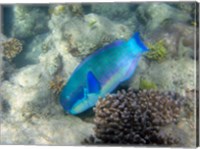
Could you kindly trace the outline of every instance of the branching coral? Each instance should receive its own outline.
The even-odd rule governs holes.
[[[96,112],[94,121],[96,126],[94,130],[95,130],[95,137],[101,141],[101,143],[118,144],[132,144],[171,145],[179,143],[179,138],[173,136],[164,132],[161,128],[177,122],[180,115],[180,111],[183,98],[179,94],[170,92],[162,92],[150,90],[141,90],[137,91],[130,89],[127,91],[123,90],[118,92],[117,94],[107,95],[104,100],[100,99],[96,106],[95,111]],[[94,143],[94,139],[89,139],[93,140]]]
[[[160,61],[161,61],[166,57],[167,53],[167,51],[164,45],[164,44],[163,40],[161,40],[157,42],[154,44],[147,43],[149,44],[147,44],[150,50],[146,55],[147,58],[151,60]]]
[[[22,44],[19,40],[15,38],[12,38],[7,41],[2,43],[3,49],[4,47],[3,51],[4,49],[3,53],[5,58],[11,61],[14,57],[21,52],[23,48],[22,49]]]

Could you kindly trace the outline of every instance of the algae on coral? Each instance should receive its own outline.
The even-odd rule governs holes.
[[[145,55],[148,59],[157,61],[161,61],[165,59],[167,54],[167,50],[165,46],[164,47],[164,42],[161,40],[157,42],[154,44],[148,43],[147,45],[150,50],[149,53],[148,51],[146,55]]]
[[[145,79],[142,78],[141,77],[140,82],[139,88],[142,89],[155,89],[156,90],[157,89],[157,85],[153,82],[145,80]]]

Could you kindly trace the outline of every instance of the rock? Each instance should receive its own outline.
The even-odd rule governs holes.
[[[0,84],[3,79],[4,69],[3,53],[3,49],[2,42],[4,42],[6,39],[6,37],[2,34],[0,34]]]
[[[194,13],[192,12],[196,9],[195,8],[196,3],[194,2],[189,2],[185,3],[176,3],[168,4],[183,11],[187,13]]]
[[[191,19],[190,15],[177,9],[172,7],[167,4],[163,3],[144,3],[146,4],[141,4],[137,9],[137,14],[138,18],[142,24],[145,24],[145,28],[147,28],[149,32],[155,29],[160,26],[160,25],[164,20],[171,19],[178,21],[182,21],[185,22]]]
[[[80,144],[83,139],[87,137],[93,133],[93,125],[90,123],[83,122],[80,118],[68,115],[65,115],[60,106],[55,95],[51,94],[49,87],[49,82],[56,72],[58,70],[55,68],[60,68],[59,58],[58,53],[56,55],[54,50],[46,54],[46,57],[42,57],[39,64],[34,65],[30,65],[21,68],[15,71],[10,77],[9,81],[5,81],[1,84],[0,89],[1,97],[1,111],[2,115],[5,119],[1,123],[1,142],[4,144],[27,144],[66,145],[75,145]],[[49,62],[45,59],[48,58]]]
[[[45,74],[45,76],[54,76],[58,71],[62,69],[63,64],[62,63],[62,56],[55,50],[50,50],[49,52],[45,54],[41,54],[39,57],[40,62],[44,68],[43,74]]]
[[[51,32],[45,40],[45,44],[48,48],[49,51],[54,50],[58,51],[61,57],[63,66],[61,73],[66,78],[68,77],[80,62],[82,58],[96,50],[113,41],[117,39],[128,39],[132,33],[126,26],[121,24],[117,24],[111,21],[106,18],[93,14],[89,14],[81,17],[73,16],[68,7],[66,5],[65,8],[59,15],[52,14],[49,23],[49,27]],[[90,34],[88,37],[88,32]]]
[[[11,107],[10,106],[10,105],[7,100],[3,99],[3,98],[0,94],[0,117],[1,119],[5,119],[9,112]]]
[[[8,118],[10,119],[4,120],[1,124],[1,143],[4,144],[22,144],[24,145],[29,144],[34,145],[32,144],[43,145],[80,145],[82,140],[86,137],[89,137],[90,134],[93,134],[93,124],[86,123],[81,120],[77,117],[71,116],[61,115],[54,116],[48,119],[44,117],[40,117],[36,115],[38,114],[34,114],[28,119],[24,120],[20,120],[12,119],[13,117]]]
[[[110,19],[111,20],[115,20],[115,21],[119,19],[123,19],[125,20],[129,18],[131,14],[130,13],[130,4],[128,3],[93,3],[95,4],[91,4],[91,9],[92,13],[95,13],[104,17],[106,17]]]
[[[10,28],[11,33],[10,33],[12,37],[15,37],[21,39],[29,38],[41,33],[48,31],[47,24],[48,20],[48,16],[46,11],[45,9],[46,7],[44,6],[40,8],[41,7],[36,7],[20,5],[15,5],[12,10],[13,12],[13,16],[11,17],[15,18],[12,20],[13,25],[11,29]]]
[[[126,26],[121,24],[117,24],[111,21],[106,18],[99,16],[95,14],[90,14],[86,15],[82,18],[72,17],[69,22],[69,15],[66,14],[66,15],[65,19],[52,15],[52,17],[50,21],[49,22],[49,28],[52,30],[54,42],[59,41],[60,45],[58,46],[63,45],[64,50],[69,51],[73,56],[78,57],[82,57],[87,55],[99,48],[103,46],[104,44],[109,43],[117,39],[125,39],[129,38],[132,33],[129,30]],[[61,22],[59,23],[54,23],[56,22]],[[87,35],[90,34],[89,36]]]
[[[178,58],[187,57],[195,59],[194,58],[194,47],[195,43],[194,36],[195,32],[194,27],[185,23],[182,23],[174,21],[166,21],[161,26],[151,33],[150,32],[149,38],[151,43],[162,40],[167,49],[167,52],[168,58]]]
[[[14,73],[10,79],[10,81],[17,85],[21,86],[22,87],[33,87],[40,83],[41,70],[38,65],[33,65],[25,67],[24,67],[16,71],[18,72]]]
[[[174,91],[178,92],[183,95],[184,94],[186,89],[191,89],[191,90],[195,88],[195,80],[194,76],[195,72],[194,60],[187,58],[181,58],[183,59],[173,60],[173,59],[162,62],[161,63],[153,62],[148,65],[145,61],[145,59],[142,60],[139,65],[136,71],[136,72],[130,82],[130,86],[136,89],[139,89],[139,85],[140,79],[141,77],[147,80],[154,82],[160,90],[167,91]],[[141,68],[140,65],[144,65]]]
[[[15,64],[16,62],[17,67],[22,67],[26,65],[36,64],[39,63],[39,55],[40,55],[47,52],[50,48],[47,45],[48,41],[45,39],[48,37],[48,33],[43,33],[45,34],[41,34],[34,37],[32,41],[28,44],[27,43],[24,47],[24,51],[15,59]]]

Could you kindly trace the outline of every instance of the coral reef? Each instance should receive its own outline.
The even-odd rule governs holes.
[[[169,134],[162,129],[170,125],[175,124],[179,121],[181,107],[183,104],[184,98],[179,95],[179,94],[171,92],[162,92],[150,90],[143,90],[135,91],[137,90],[128,89],[128,91],[122,90],[117,92],[117,94],[109,95],[106,96],[105,99],[100,99],[95,108],[95,133],[95,137],[100,140],[101,143],[116,144],[135,144],[168,145],[174,145],[180,143],[181,139],[181,136],[178,137],[173,134]]]
[[[169,4],[161,3],[153,3],[150,5],[147,3],[143,4],[141,4],[137,9],[137,14],[139,21],[140,19],[141,24],[145,24],[146,28],[148,28],[148,31],[151,31],[159,27],[164,20],[171,19],[178,21],[185,21],[185,22],[191,19],[190,15],[168,5]]]
[[[64,13],[64,12],[66,8],[66,6],[64,5],[57,5],[57,6],[50,8],[48,11],[50,15],[60,15],[60,14]]]
[[[163,42],[163,46],[166,47],[167,51],[167,58],[172,58],[176,59],[186,57],[193,58],[194,60],[194,54],[195,36],[194,38],[195,32],[194,27],[185,23],[181,23],[177,21],[169,20],[168,21],[166,20],[154,31],[150,33],[149,38],[154,40],[151,40],[148,42],[153,43],[154,43],[161,40]],[[196,38],[197,38],[198,41],[198,35]],[[198,28],[196,31],[198,32]]]
[[[193,11],[195,11],[195,3],[189,2],[185,2],[181,3],[171,3],[173,4],[170,3],[168,4],[183,11],[187,13],[192,14]]]
[[[23,49],[22,44],[19,40],[15,38],[12,38],[8,40],[7,41],[2,43],[3,49],[3,53],[4,57],[10,61],[14,58],[15,58],[17,54],[19,54],[22,50]]]
[[[183,57],[182,58],[175,60],[177,59],[170,59],[166,60],[161,63],[154,62],[150,63],[146,62],[144,58],[140,60],[139,66],[135,74],[129,81],[129,86],[135,89],[139,89],[140,83],[140,79],[143,78],[152,82],[154,82],[159,90],[163,91],[168,90],[180,93],[181,95],[185,95],[185,91],[186,89],[190,89],[191,90],[195,88],[195,77],[194,75],[196,70],[195,67],[194,62],[191,58],[187,58]]]
[[[14,62],[16,63],[17,67],[22,67],[26,65],[35,64],[39,63],[39,56],[42,54],[44,54],[50,49],[48,41],[45,39],[47,38],[49,34],[48,33],[46,34],[41,34],[33,37],[35,38],[28,43],[30,44],[25,44],[23,52],[16,58]]]
[[[48,11],[50,15],[54,15],[57,16],[65,14],[73,16],[80,17],[84,16],[84,11],[83,13],[82,5],[77,3],[78,4],[66,4],[54,5],[50,7]]]
[[[52,21],[49,22],[49,25],[52,30],[56,30],[56,35],[54,34],[53,36],[58,38],[62,37],[61,41],[65,41],[65,47],[66,51],[69,51],[73,56],[78,57],[82,57],[87,55],[106,44],[111,42],[117,39],[124,38],[129,38],[130,34],[131,34],[127,27],[123,25],[112,22],[106,18],[98,16],[94,14],[89,14],[84,16],[84,19],[78,19],[74,17],[69,21],[68,22],[66,18],[66,22],[61,27],[54,23],[54,21],[58,22],[57,18],[52,16]],[[88,33],[90,33],[89,37]]]
[[[154,43],[162,38],[167,51],[167,57],[161,64],[154,61],[149,61],[146,57],[142,57],[138,67],[128,86],[134,87],[135,89],[152,87],[152,83],[156,85],[159,90],[163,91],[168,90],[175,91],[184,95],[186,88],[192,93],[195,83],[194,73],[195,75],[194,37],[195,31],[193,26],[186,21],[191,22],[191,14],[182,13],[182,9],[186,12],[194,10],[186,8],[180,9],[166,3],[132,4],[113,4],[71,4],[31,5],[17,5],[11,6],[3,14],[7,21],[3,27],[6,37],[0,33],[0,104],[1,128],[1,144],[31,144],[54,145],[79,145],[84,138],[94,134],[93,116],[90,121],[85,121],[90,117],[86,114],[84,118],[71,116],[64,113],[57,99],[57,93],[62,85],[62,81],[55,76],[62,76],[66,83],[73,71],[85,56],[117,39],[128,39],[136,29],[144,36],[144,42]],[[142,135],[145,132],[139,131],[145,125],[137,126],[139,137],[135,134],[131,134],[135,142],[147,143],[156,142],[169,144],[179,138],[179,135],[186,136],[191,139],[185,141],[186,146],[190,147],[195,144],[194,134],[195,130],[193,112],[194,107],[189,105],[194,103],[194,98],[191,97],[186,110],[179,109],[181,114],[186,111],[187,118],[178,120],[178,125],[171,119],[166,116],[158,118],[160,123],[163,120],[162,130],[160,124],[153,130],[148,130],[152,135],[161,136],[160,140],[149,140]],[[2,44],[15,38],[23,42],[23,51],[9,62],[3,54],[4,48]],[[140,92],[133,92],[141,98],[134,98],[133,104],[137,101],[137,107],[132,111],[136,110],[141,114],[140,110],[145,102]],[[123,124],[127,130],[122,129],[125,136],[120,140],[125,141],[130,141],[129,135],[124,133],[130,128],[128,121],[124,120],[120,122],[119,127]],[[126,95],[122,100],[110,100],[111,104],[120,101],[119,105],[123,104],[127,105],[133,99],[125,99]],[[127,108],[122,109],[118,112],[128,116],[132,105],[130,104]],[[155,107],[162,108],[159,104],[154,106],[149,106],[150,110],[156,110],[151,113],[159,113]],[[90,141],[98,143],[102,143],[101,139],[91,136]],[[142,124],[139,118],[131,122]],[[164,107],[159,111],[161,115],[167,109]],[[108,100],[103,100],[100,105],[105,105]],[[177,111],[178,117],[174,115],[174,119],[179,118],[179,111]],[[170,100],[168,104],[173,104],[175,100]],[[113,112],[110,108],[104,108],[109,112]],[[174,99],[171,94],[166,93],[170,98]],[[83,5],[89,5],[87,11]],[[111,122],[107,128],[113,127]],[[99,110],[103,114],[107,111]],[[172,109],[168,106],[172,112],[177,108]],[[115,119],[121,118],[119,114]],[[168,114],[176,114],[176,111]],[[139,117],[135,112],[135,118]],[[109,118],[113,119],[112,113]],[[162,97],[165,95],[157,93]],[[118,98],[118,95],[111,98]],[[150,120],[151,125],[155,124]],[[10,15],[6,15],[9,10]],[[105,130],[99,128],[96,130]],[[116,130],[119,126],[114,127]],[[142,82],[140,78],[144,78]],[[147,103],[151,103],[148,99]],[[169,124],[165,122],[169,120]],[[165,99],[158,102],[163,102]]]
[[[157,42],[154,44],[148,43],[147,45],[150,50],[146,55],[145,55],[148,59],[157,61],[161,61],[166,57],[167,53],[166,47],[164,46],[164,42],[161,40]]]
[[[3,55],[4,54],[0,53],[0,83],[3,79],[4,70],[3,72],[4,65],[3,60]],[[2,51],[0,49],[0,51],[1,53]],[[1,49],[1,45],[0,48]]]
[[[4,71],[4,67],[3,54],[3,50],[2,41],[3,43],[6,39],[4,35],[0,33],[0,84],[3,79],[3,75],[4,73],[3,69]]]
[[[88,24],[90,28],[93,28],[97,22],[96,20],[91,20]]]
[[[71,4],[69,6],[69,10],[74,14],[72,15],[78,16],[82,16],[80,17],[84,16],[84,14],[83,9],[81,4]]]
[[[20,48],[20,46],[19,46],[19,49],[15,47],[16,46],[16,44],[18,45],[21,45],[21,43],[18,43],[18,40],[17,40],[17,43],[15,43],[15,42],[13,43],[14,45],[9,45],[9,44],[7,45],[7,43],[11,42],[12,43],[11,40],[12,40],[12,38],[8,38],[4,35],[0,33],[0,88],[3,83],[3,82],[5,79],[8,79],[9,77],[15,69],[15,65],[13,63],[11,63],[12,59],[8,59],[5,57],[5,55],[4,55],[5,53],[4,53],[5,52],[3,44],[6,44],[6,46],[8,46],[8,48],[12,48],[17,51],[12,51],[12,49],[10,49],[11,51],[7,51],[7,53],[9,54],[9,53],[12,53],[11,55],[13,54],[13,57],[14,55],[17,54],[18,50],[20,51],[21,48]],[[9,50],[9,49],[6,49]],[[16,52],[16,53],[15,53]]]
[[[56,74],[56,68],[60,68],[54,60],[58,57],[56,56],[58,55],[50,53],[43,57],[42,56],[39,64],[32,65],[28,65],[16,70],[10,75],[9,80],[3,81],[0,87],[0,98],[2,99],[1,103],[2,116],[6,119],[2,119],[1,124],[1,143],[4,144],[39,144],[54,145],[58,144],[67,145],[75,145],[80,144],[84,137],[91,135],[93,132],[93,124],[82,121],[80,118],[67,115],[65,115],[61,108],[59,104],[56,96],[49,88],[49,83]],[[48,130],[47,132],[43,130]]]
[[[93,124],[87,123],[83,121],[77,117],[69,116],[67,116],[61,113],[50,117],[38,115],[37,113],[33,113],[27,118],[22,120],[16,119],[13,116],[9,121],[8,119],[1,121],[1,144],[8,144],[13,145],[11,144],[15,143],[23,145],[34,145],[32,144],[41,145],[80,145],[80,143],[83,139],[83,138],[88,136],[93,133],[92,128],[93,128]]]
[[[61,90],[64,85],[64,79],[60,76],[56,76],[54,80],[50,81],[49,88],[50,86],[50,88],[53,92],[53,93],[58,95],[59,94]]]
[[[8,102],[7,100],[6,102],[5,98],[4,100],[0,94],[0,117],[1,119],[5,118],[8,114],[10,110],[11,107],[10,106]]]
[[[48,31],[47,24],[49,17],[47,14],[45,5],[40,7],[27,5],[15,5],[12,9],[14,18],[12,23],[13,23],[11,30],[10,28],[11,33],[10,33],[12,37],[15,37],[20,39],[24,39],[32,37],[35,35],[46,32]]]
[[[106,4],[104,3],[101,3],[97,4],[92,4],[91,6],[91,10],[92,12],[108,18],[112,20],[116,20],[115,21],[122,18],[125,20],[129,18],[131,14],[130,13],[130,6],[129,4],[121,3],[110,3]],[[119,18],[118,16],[120,15],[121,17]]]

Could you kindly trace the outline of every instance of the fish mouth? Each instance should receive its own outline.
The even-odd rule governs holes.
[[[86,98],[83,98],[77,101],[72,107],[69,111],[69,113],[75,115],[83,112],[87,110],[88,109],[89,109],[96,105],[96,103],[98,100],[98,98],[99,94],[97,93],[92,93],[88,94],[84,97]]]
[[[86,108],[87,110],[89,106],[88,101],[88,99],[84,98],[83,98],[79,100],[71,107],[71,109],[69,111],[70,114],[74,115],[79,114],[86,110]]]

